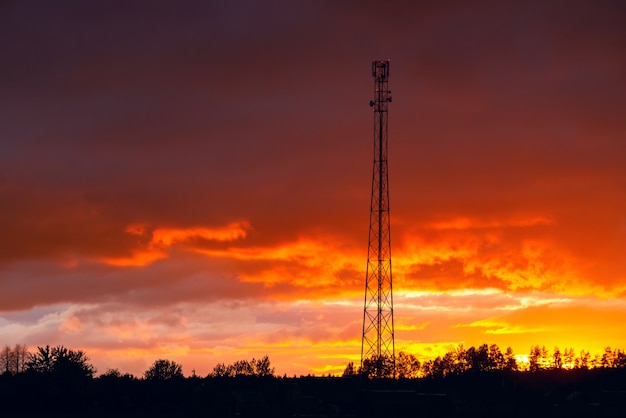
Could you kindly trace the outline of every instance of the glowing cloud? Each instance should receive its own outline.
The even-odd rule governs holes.
[[[250,263],[256,263],[255,267],[240,275],[241,281],[262,283],[268,288],[283,283],[298,287],[323,289],[335,285],[337,289],[354,286],[356,277],[352,273],[358,271],[357,264],[364,264],[363,259],[343,246],[340,241],[327,238],[321,238],[309,237],[275,246],[261,247],[233,247],[218,250],[200,249],[195,250],[209,257],[234,259]],[[358,278],[362,277],[359,272]]]
[[[178,228],[158,228],[153,231],[151,243],[152,245],[169,247],[177,243],[186,241],[197,238],[206,240],[219,242],[232,241],[245,238],[250,226],[248,222],[235,222],[222,227],[211,228],[201,227],[186,228],[182,229]]]
[[[245,221],[234,222],[224,226],[211,228],[207,227],[175,228],[157,228],[152,231],[151,238],[147,244],[141,248],[134,251],[130,257],[106,258],[100,260],[114,266],[124,267],[131,266],[146,266],[160,259],[167,258],[169,248],[181,243],[199,239],[201,240],[221,242],[232,241],[245,238],[250,227],[249,223]],[[131,235],[141,237],[147,234],[147,226],[140,224],[128,225],[125,231]]]

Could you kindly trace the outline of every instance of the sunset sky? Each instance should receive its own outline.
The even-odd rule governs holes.
[[[207,375],[217,363],[268,356],[279,375],[337,373],[360,356],[373,146],[371,60],[390,59],[389,167],[396,348],[426,360],[460,345],[492,343],[525,355],[534,344],[600,351],[606,346],[626,349],[626,3],[619,1],[181,1],[25,1],[0,1],[0,345],[63,345],[85,351],[101,374],[111,367],[140,376],[158,357],[181,362],[185,374]]]

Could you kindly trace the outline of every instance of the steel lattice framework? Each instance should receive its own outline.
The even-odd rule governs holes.
[[[388,104],[392,101],[388,88],[389,60],[372,62],[372,74],[375,79],[375,99],[369,102],[374,111],[374,157],[370,211],[369,237],[364,306],[361,363],[362,369],[366,360],[373,361],[375,375],[379,376],[388,375],[390,365],[395,371],[395,356],[391,251],[389,213],[388,163]]]

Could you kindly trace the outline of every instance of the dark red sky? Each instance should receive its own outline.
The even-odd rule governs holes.
[[[166,356],[204,373],[218,362],[269,354],[281,372],[335,371],[359,355],[362,287],[364,276],[372,153],[371,60],[391,58],[390,178],[398,347],[430,354],[460,342],[512,344],[521,355],[533,342],[594,348],[609,344],[626,346],[617,323],[606,324],[603,333],[567,341],[571,317],[602,318],[623,315],[626,279],[626,7],[621,1],[448,1],[444,2],[292,1],[83,2],[5,1],[0,4],[0,343],[38,345],[61,343],[86,349],[102,371],[112,366],[139,373],[157,356]]]

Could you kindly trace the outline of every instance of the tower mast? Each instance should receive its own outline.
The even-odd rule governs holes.
[[[389,214],[388,165],[387,155],[388,145],[388,105],[391,100],[390,91],[388,90],[389,60],[372,61],[372,74],[375,80],[375,99],[369,102],[374,111],[374,157],[370,211],[370,218],[364,306],[361,363],[362,370],[366,359],[376,369],[372,371],[376,377],[395,375],[395,355],[392,280],[391,253]]]

